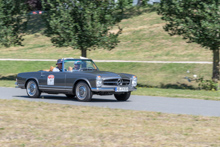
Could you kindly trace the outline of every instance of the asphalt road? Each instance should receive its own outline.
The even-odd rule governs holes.
[[[26,90],[22,89],[14,88],[8,88],[0,87],[0,98],[3,99],[15,99],[32,101],[36,101],[52,103],[63,104],[75,105],[92,106],[112,108],[123,109],[133,110],[146,111],[157,112],[177,114],[201,115],[204,116],[213,116],[220,117],[220,101],[203,100],[193,99],[175,98],[159,97],[145,96],[141,96],[131,95],[130,99],[128,101],[124,102],[119,102],[115,100],[114,96],[100,96],[94,95],[92,101],[90,102],[80,102],[75,99],[67,98],[66,97],[66,96],[61,94],[57,95],[50,95],[42,93],[41,98],[34,99],[27,97]]]

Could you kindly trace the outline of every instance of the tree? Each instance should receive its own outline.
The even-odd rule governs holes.
[[[213,66],[212,79],[217,82],[219,78],[219,60],[220,38],[220,1],[218,0],[166,0],[162,0],[160,6],[158,10],[158,14],[162,15],[162,20],[168,21],[164,28],[165,31],[169,32],[170,35],[179,35],[183,36],[183,39],[187,39],[188,42],[195,42],[208,49],[212,50],[213,54]]]
[[[0,0],[0,44],[1,44],[6,47],[9,47],[13,45],[22,45],[21,42],[23,41],[22,37],[22,33],[23,33],[25,29],[26,15],[27,17],[26,10],[27,10],[26,7],[25,0]]]
[[[115,33],[111,32],[110,30],[113,26],[117,24],[119,20],[115,16],[114,18],[115,12],[115,3],[108,0],[61,0],[48,0],[48,2],[43,1],[43,6],[45,9],[49,7],[49,11],[45,14],[45,19],[47,23],[47,27],[46,34],[51,37],[51,40],[54,45],[58,47],[67,46],[71,47],[74,49],[80,49],[83,57],[87,57],[86,50],[96,49],[102,47],[111,50],[117,45],[118,41],[118,36],[121,32],[121,28]]]

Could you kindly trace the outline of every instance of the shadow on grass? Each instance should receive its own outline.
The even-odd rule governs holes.
[[[170,89],[182,89],[195,90],[199,90],[199,89],[191,85],[189,85],[182,83],[175,83],[177,84],[167,83],[169,84],[160,83],[160,86],[155,86],[142,84],[138,84],[137,87],[150,88],[155,88]]]
[[[168,83],[170,84],[165,84],[161,83],[160,88],[169,89],[184,89],[195,90],[199,90],[199,89],[191,85],[189,85],[181,83],[174,84]]]
[[[0,80],[12,80],[12,81],[16,80],[17,75],[13,75],[3,76],[0,75]]]
[[[147,13],[156,12],[158,8],[158,5],[154,5],[154,6],[149,5],[147,6],[136,6],[129,8],[128,8],[124,10],[124,14],[120,16],[118,16],[122,19],[128,19],[133,17],[138,16],[144,13]]]

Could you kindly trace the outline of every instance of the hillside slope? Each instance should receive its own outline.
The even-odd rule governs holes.
[[[128,16],[130,17],[121,21],[120,25],[123,29],[123,31],[119,38],[120,42],[116,48],[110,51],[101,49],[93,50],[88,52],[88,58],[96,59],[123,60],[145,60],[178,61],[212,61],[212,52],[209,50],[203,48],[198,45],[193,43],[189,44],[179,36],[172,37],[168,35],[169,34],[162,29],[165,23],[161,20],[159,15],[155,12],[144,12],[139,15],[133,16]],[[12,47],[8,48],[0,47],[1,51],[0,58],[28,58],[51,59],[55,59],[65,57],[79,57],[81,53],[79,50],[74,50],[71,48],[57,48],[52,45],[49,38],[43,35],[42,31],[44,28],[40,16],[33,15],[31,21],[28,26],[28,33],[25,37],[24,46],[22,47]]]

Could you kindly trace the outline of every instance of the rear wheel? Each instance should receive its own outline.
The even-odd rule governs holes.
[[[41,93],[35,80],[31,80],[29,81],[28,82],[26,88],[27,95],[32,98],[36,98],[40,97]]]
[[[75,90],[76,98],[80,101],[85,101],[83,102],[90,101],[92,98],[92,93],[90,88],[87,83],[83,82],[78,82],[80,83],[77,83]]]
[[[127,92],[123,94],[114,94],[115,98],[119,101],[127,101],[129,99],[131,92]]]

